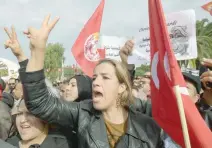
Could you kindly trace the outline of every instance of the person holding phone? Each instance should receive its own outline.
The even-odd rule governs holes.
[[[200,69],[200,73],[199,73],[202,86],[203,92],[200,96],[200,98],[196,105],[199,111],[206,123],[212,132],[212,59],[206,59],[204,58],[201,64],[202,64],[201,68]]]

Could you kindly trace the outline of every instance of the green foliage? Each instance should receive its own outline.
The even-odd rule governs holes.
[[[61,77],[62,73],[62,61],[63,63],[65,59],[64,56],[64,50],[65,50],[62,44],[58,43],[52,44],[54,43],[49,43],[46,49],[45,59],[45,63],[44,65],[45,71],[47,78],[48,78],[52,81],[55,81],[56,79]]]
[[[3,77],[8,76],[8,69],[0,69],[0,77]]]
[[[69,78],[73,76],[74,76],[75,72],[74,71],[71,67],[67,67],[65,68],[64,69],[64,77]]]
[[[150,65],[141,65],[141,66],[136,68],[135,75],[136,76],[141,76],[145,74],[143,73],[150,71]]]
[[[196,24],[196,31],[197,39],[198,55],[198,59],[202,59],[203,57],[207,58],[211,58],[212,56],[212,22],[208,22],[210,21],[208,19],[204,19],[200,21],[197,21]]]

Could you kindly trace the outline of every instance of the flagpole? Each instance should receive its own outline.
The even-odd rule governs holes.
[[[185,147],[187,148],[191,148],[190,140],[188,130],[187,124],[186,120],[185,113],[183,105],[182,97],[180,92],[180,88],[179,85],[175,85],[177,86],[174,86],[174,91],[177,99],[177,103],[180,117],[182,127],[184,140],[185,144]]]

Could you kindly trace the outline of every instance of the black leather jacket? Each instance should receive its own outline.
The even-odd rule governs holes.
[[[101,112],[94,109],[91,101],[84,101],[79,103],[75,102],[68,103],[58,98],[48,91],[44,80],[45,78],[43,70],[31,73],[25,73],[25,69],[21,66],[20,73],[20,77],[23,84],[26,105],[30,112],[51,124],[57,124],[61,126],[73,129],[77,131],[78,139],[78,144],[79,148],[109,148],[105,124]],[[160,129],[153,120],[149,117],[136,111],[134,107],[130,107],[129,111],[128,124],[127,130],[124,136],[122,136],[116,147],[119,148],[158,148],[163,147],[163,143],[160,137]]]
[[[202,94],[199,100],[196,104],[196,106],[200,113],[207,125],[210,129],[212,132],[212,106],[210,106],[205,102],[203,96],[202,98]]]
[[[43,144],[38,145],[40,144],[34,144],[29,147],[30,148],[70,148],[66,139],[63,135],[49,133],[42,143]],[[7,143],[11,144],[12,145],[18,147],[16,148],[20,148],[19,145],[19,143],[21,139],[19,135],[15,136],[14,136],[8,139],[7,138]],[[1,144],[0,146],[1,148]]]

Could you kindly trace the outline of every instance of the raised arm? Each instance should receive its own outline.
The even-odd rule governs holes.
[[[44,67],[44,61],[46,44],[48,39],[48,37],[51,31],[59,20],[59,18],[55,18],[52,22],[49,22],[50,18],[50,15],[47,15],[44,20],[42,24],[40,29],[36,29],[32,27],[29,27],[27,31],[24,31],[24,34],[28,37],[30,41],[31,57],[27,66],[26,72],[34,72],[40,70],[42,70]]]
[[[134,45],[134,44],[133,40],[128,40],[120,50],[119,55],[120,53],[120,57],[122,61],[122,63],[126,65],[127,67],[128,63],[128,56],[132,53]]]
[[[59,18],[55,18],[50,24],[49,20],[51,15],[45,16],[45,18],[40,29],[36,29],[31,27],[26,31],[24,32],[30,40],[31,57],[29,60],[26,70],[26,72],[20,71],[20,77],[23,84],[24,89],[24,93],[26,105],[30,112],[40,118],[50,123],[58,124],[64,126],[71,126],[73,129],[76,124],[79,112],[80,104],[76,103],[70,103],[63,101],[52,93],[48,91],[45,81],[44,70],[43,71],[44,66],[44,62],[46,43],[49,35],[51,31],[59,20]]]
[[[120,55],[120,59],[121,57],[122,62],[127,68],[129,72],[131,79],[131,81],[133,81],[135,74],[135,65],[133,64],[128,64],[128,56],[132,53],[134,45],[134,44],[133,40],[129,40],[127,41],[126,41],[125,45],[121,48],[119,53]]]
[[[72,102],[70,103],[62,100],[52,93],[47,88],[45,81],[44,70],[39,70],[41,71],[22,73],[20,73],[20,77],[23,84],[24,90],[24,94],[26,105],[30,112],[36,116],[49,123],[51,123],[67,127],[75,128],[76,126],[80,108],[80,103],[76,103]]]
[[[5,49],[10,48],[13,53],[16,57],[19,63],[21,63],[26,60],[27,60],[27,58],[24,53],[22,49],[18,40],[18,38],[14,27],[12,25],[11,29],[11,33],[8,28],[5,27],[4,29],[9,38],[5,43],[5,45],[4,43]]]

